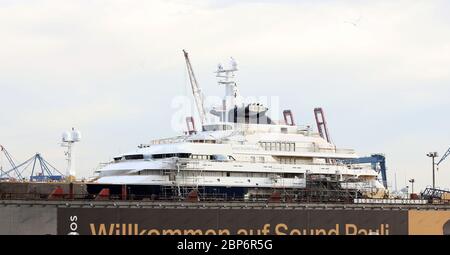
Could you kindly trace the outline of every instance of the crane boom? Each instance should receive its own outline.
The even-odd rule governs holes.
[[[188,54],[184,49],[183,51],[186,62],[188,72],[191,86],[193,94],[197,109],[198,110],[202,126],[205,124],[206,120],[206,112],[204,106],[204,100],[203,95],[197,81],[192,67],[189,58]]]
[[[5,156],[12,168],[12,169],[7,171],[3,171],[3,168],[0,175],[0,177],[10,177],[9,174],[9,173],[13,171],[16,173],[16,177],[20,179],[22,179],[22,175],[20,173],[17,169],[17,167],[12,157],[6,149],[1,144],[0,147],[0,152],[3,152]]]
[[[450,154],[450,148],[449,148],[442,157],[436,164],[437,166],[447,158]]]

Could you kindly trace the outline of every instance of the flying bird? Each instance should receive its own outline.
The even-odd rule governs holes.
[[[347,23],[351,24],[356,27],[357,26],[358,26],[360,21],[362,18],[361,14],[357,19],[353,20],[349,20],[344,22]]]

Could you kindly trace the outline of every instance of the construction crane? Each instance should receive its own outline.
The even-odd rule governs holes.
[[[439,164],[443,162],[450,154],[450,148],[448,148],[448,149],[441,158],[436,164],[437,169],[438,171],[439,165]]]
[[[11,178],[11,177],[10,173],[14,172],[15,173],[17,178],[20,179],[22,179],[23,178],[21,174],[17,169],[15,162],[12,157],[6,149],[6,148],[1,145],[0,146],[0,150],[5,156],[9,163],[11,167],[11,170],[5,171],[2,170],[4,169],[0,169],[0,178]]]
[[[189,58],[188,53],[184,50],[183,50],[188,72],[191,86],[196,105],[199,115],[201,122],[202,128],[206,121],[206,111],[204,107],[204,97],[199,86],[196,78],[191,64]]]
[[[60,181],[64,179],[64,175],[53,166],[40,155],[42,154],[37,153],[31,158],[29,162],[33,162],[33,165],[31,170],[30,181]]]
[[[20,164],[16,165],[11,169],[5,172],[4,173],[10,177],[9,173],[15,172],[18,178],[19,176],[21,180],[24,180],[23,176],[28,176],[27,173],[30,172],[28,169],[32,170],[28,181],[51,181],[60,180],[64,179],[64,175],[53,166],[47,161],[38,153],[36,154],[24,162]]]
[[[53,181],[62,180],[65,176],[41,156],[41,154],[37,153],[35,155],[24,162],[17,165],[9,152],[0,144],[0,150],[5,156],[11,168],[4,170],[2,165],[0,168],[0,180],[24,180],[29,177],[29,181]],[[29,175],[30,171],[31,169],[31,174]]]
[[[318,131],[321,137],[327,140],[327,142],[331,143],[332,142],[331,139],[328,129],[326,120],[324,114],[324,112],[322,108],[319,107],[314,109],[314,113]]]
[[[387,182],[386,163],[386,159],[384,155],[382,154],[373,154],[369,157],[363,157],[352,159],[348,159],[342,160],[343,163],[350,164],[363,164],[370,163],[373,169],[379,172],[381,175],[384,187],[387,188]]]

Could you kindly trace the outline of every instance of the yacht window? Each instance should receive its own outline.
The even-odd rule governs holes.
[[[188,153],[172,153],[170,154],[153,154],[152,157],[154,159],[159,159],[175,157],[182,158],[189,158],[190,156],[190,154]]]
[[[125,160],[133,160],[142,159],[144,158],[143,154],[136,154],[134,155],[125,155]]]
[[[235,172],[231,173],[231,176],[236,177],[248,177],[252,174],[251,173],[243,172]]]
[[[139,175],[158,175],[162,174],[160,172],[160,170],[141,170],[143,171],[139,171],[138,174]]]
[[[229,157],[225,155],[212,155],[211,158],[213,160],[221,161],[225,161],[229,160]]]
[[[206,160],[216,159],[216,161],[218,157],[222,156],[224,160],[225,160],[227,156],[223,155],[189,155],[191,156],[187,156],[193,159],[197,159]]]
[[[115,156],[114,161],[117,161],[115,162],[122,160],[122,157],[116,157]]]
[[[203,125],[203,130],[206,131],[219,131],[228,130],[232,130],[232,126],[228,125],[205,125],[204,127]]]
[[[304,178],[304,173],[286,173],[282,174],[282,177],[285,178],[300,178],[300,179]]]
[[[267,150],[267,143],[265,142],[260,142],[260,146],[265,150]]]

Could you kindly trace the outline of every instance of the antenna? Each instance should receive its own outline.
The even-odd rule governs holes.
[[[394,175],[395,173],[394,179],[395,177],[395,192],[399,191],[398,190],[397,183],[397,174],[395,171]]]
[[[73,154],[73,147],[76,142],[80,142],[81,140],[81,133],[73,128],[72,129],[72,130],[64,132],[62,135],[62,142],[60,146],[68,148],[65,152],[66,159],[67,161],[66,180],[70,182],[75,180],[76,176],[75,166],[74,168],[75,163],[72,156]]]
[[[235,77],[235,76],[234,72],[238,71],[237,64],[237,63],[233,57],[230,57],[230,67],[228,68],[224,68],[219,62],[218,67],[216,73],[217,74],[216,77],[222,78],[224,79],[218,82],[223,84],[230,83],[234,83],[234,81],[230,81],[231,79]]]
[[[230,61],[231,69],[232,71],[236,71],[238,70],[237,67],[237,63],[232,56],[231,58],[230,56]]]
[[[237,85],[235,81],[235,72],[238,71],[237,63],[233,57],[230,57],[229,67],[224,67],[219,63],[216,73],[216,77],[220,79],[218,81],[219,85],[224,85],[225,89],[225,96],[223,100],[223,115],[222,120],[225,120],[229,118],[228,113],[229,110],[234,109],[240,105],[242,105],[242,99],[240,99],[239,91]]]

